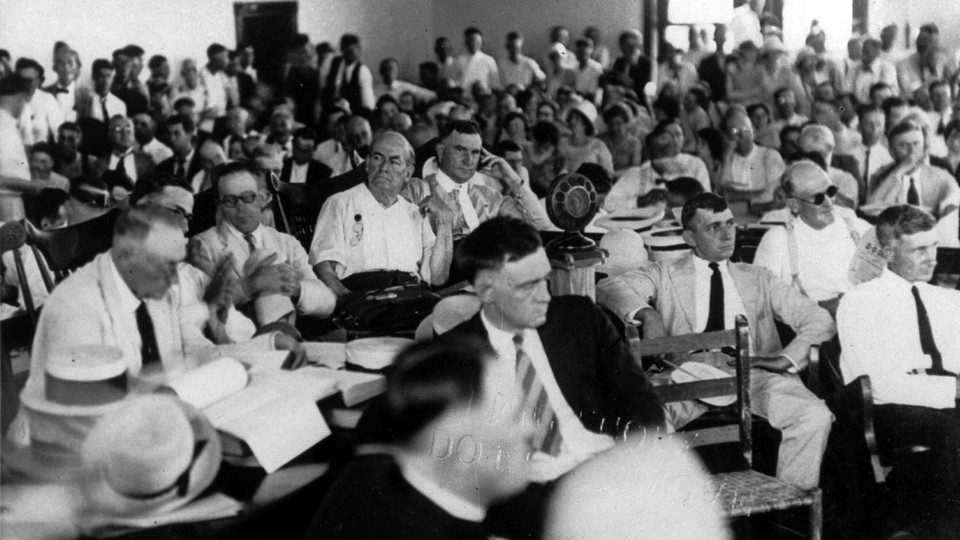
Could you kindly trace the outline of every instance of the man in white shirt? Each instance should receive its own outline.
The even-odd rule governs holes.
[[[958,459],[960,452],[960,419],[957,415],[956,401],[960,392],[957,375],[960,370],[960,335],[955,328],[960,316],[960,292],[929,285],[936,265],[937,236],[934,217],[915,206],[891,206],[880,215],[876,226],[877,237],[888,266],[880,277],[857,286],[841,300],[837,317],[839,336],[842,343],[841,370],[846,384],[863,375],[869,375],[873,391],[875,428],[881,451],[918,445],[930,447],[924,458],[931,461],[939,473],[923,480],[931,496],[933,508],[957,499],[960,474]]]
[[[505,48],[507,52],[507,56],[499,61],[498,65],[502,84],[506,87],[515,85],[522,89],[541,83],[547,77],[539,65],[531,58],[521,53],[524,40],[523,35],[516,31],[512,31],[507,35]]]
[[[833,132],[825,126],[817,124],[811,124],[804,127],[801,132],[799,143],[801,150],[806,153],[814,153],[822,156],[826,167],[826,171],[831,181],[838,189],[836,202],[840,205],[852,209],[857,209],[860,198],[858,180],[850,173],[841,169],[831,166],[834,155],[834,139]]]
[[[453,56],[453,47],[451,41],[445,37],[439,37],[435,40],[434,47],[434,52],[436,56],[438,69],[440,80],[445,79],[458,83],[459,79],[458,71],[456,62]]]
[[[173,151],[166,145],[155,138],[156,127],[156,123],[150,115],[146,113],[141,113],[134,116],[133,120],[134,130],[134,135],[140,151],[150,156],[155,164],[158,164],[173,156]]]
[[[310,264],[318,277],[339,295],[366,287],[359,283],[373,271],[398,271],[433,285],[441,285],[447,281],[453,251],[450,227],[437,223],[435,234],[429,220],[422,216],[417,206],[399,195],[412,175],[415,161],[414,150],[401,135],[395,132],[382,132],[374,140],[366,163],[366,182],[330,197],[324,204],[318,218],[310,250]],[[429,215],[431,220],[444,219],[442,214]]]
[[[872,206],[875,213],[891,205],[909,204],[918,206],[931,213],[940,221],[956,212],[960,203],[960,189],[951,175],[944,169],[930,165],[926,156],[927,149],[925,133],[923,127],[911,121],[903,121],[891,129],[888,136],[890,152],[895,162],[876,173],[870,180],[871,185],[867,199],[867,204]],[[954,225],[953,238],[956,239],[956,229]]]
[[[198,113],[197,116],[208,109],[208,97],[206,89],[201,80],[195,60],[187,58],[182,61],[180,73],[181,77],[179,82],[174,87],[171,97],[171,103],[175,105],[181,98],[188,98],[192,100],[194,109]]]
[[[860,103],[870,103],[870,90],[873,85],[882,82],[893,88],[898,88],[897,75],[895,66],[880,56],[881,44],[879,40],[872,38],[868,38],[863,42],[862,58],[860,63],[854,67],[850,75],[850,89]]]
[[[458,81],[459,85],[466,92],[472,92],[475,84],[479,83],[486,94],[501,87],[500,79],[496,61],[490,56],[482,52],[482,33],[477,27],[469,27],[464,31],[465,45],[468,52],[457,58]]]
[[[550,40],[547,57],[555,51],[560,54],[559,63],[563,68],[572,70],[576,69],[577,63],[576,59],[569,49],[570,35],[569,31],[565,26],[560,25],[550,28]]]
[[[39,91],[44,79],[44,69],[40,64],[30,58],[21,58],[17,61],[15,71],[30,82],[30,92],[28,101],[20,119],[26,147],[41,142],[52,142],[55,138],[59,127],[64,121],[63,113],[56,99],[50,93]]]
[[[18,74],[12,74],[0,80],[0,221],[14,221],[24,217],[24,208],[20,193],[31,189],[28,159],[23,140],[18,125],[18,119],[25,108],[28,98],[30,83]]]
[[[788,165],[781,183],[792,218],[786,227],[772,227],[763,237],[756,251],[753,264],[767,268],[784,281],[791,283],[803,294],[834,314],[839,300],[852,286],[847,273],[860,236],[869,229],[870,225],[834,203],[835,186],[819,166],[809,160],[802,160]]]
[[[777,151],[756,145],[751,123],[748,117],[743,111],[731,108],[723,122],[723,130],[733,144],[725,153],[718,184],[722,194],[734,203],[747,202],[733,207],[739,218],[746,214],[745,205],[750,212],[762,214],[774,200],[774,193],[779,183],[779,179],[784,169],[783,159]]]
[[[693,256],[650,264],[617,277],[602,280],[597,287],[598,302],[626,320],[643,321],[644,338],[680,335],[733,328],[736,315],[747,317],[751,339],[751,400],[755,413],[768,419],[771,425],[783,433],[777,464],[777,478],[809,490],[818,485],[822,458],[833,418],[827,406],[804,386],[797,373],[807,365],[810,348],[833,337],[836,329],[829,313],[763,268],[748,264],[728,262],[734,251],[737,224],[725,201],[715,194],[702,193],[685,202],[681,215],[684,241],[693,248]],[[707,408],[698,402],[684,402],[678,406],[667,404],[675,426],[680,427],[705,412]],[[790,325],[797,335],[788,345],[782,346],[774,319]],[[731,370],[722,359],[711,362],[720,369]]]
[[[858,127],[862,140],[861,144],[854,148],[851,155],[858,160],[861,181],[860,198],[860,203],[864,203],[869,194],[870,180],[876,172],[892,163],[893,159],[886,146],[885,127],[885,116],[882,109],[871,104],[866,104],[858,107]]]
[[[943,80],[937,80],[929,84],[929,93],[932,109],[927,113],[931,130],[929,134],[931,150],[931,154],[940,157],[946,157],[946,145],[943,135],[946,126],[954,116],[953,107],[951,97],[950,82]]]
[[[576,41],[576,66],[574,69],[576,73],[576,83],[574,89],[579,94],[594,102],[599,102],[600,80],[603,75],[603,69],[598,61],[592,59],[593,45],[592,41],[588,38],[581,38]]]
[[[147,175],[154,169],[155,164],[148,155],[136,149],[133,123],[128,117],[114,116],[108,126],[108,137],[111,147],[111,153],[100,161],[104,171],[119,171],[126,175],[135,185],[138,179]]]
[[[113,116],[120,115],[126,116],[127,108],[123,101],[110,92],[115,74],[115,69],[110,61],[101,58],[94,61],[91,70],[91,74],[93,82],[93,92],[89,94],[82,94],[82,100],[77,103],[78,118],[89,118],[97,120],[106,125]]]
[[[233,255],[242,285],[233,300],[238,307],[248,309],[259,327],[278,321],[289,322],[297,314],[319,317],[328,317],[335,307],[336,295],[314,275],[306,253],[297,239],[260,223],[261,217],[271,195],[258,184],[257,173],[248,163],[236,162],[225,165],[221,172],[217,184],[218,201],[222,218],[221,223],[193,237],[190,242],[190,262],[200,268],[215,267],[226,257]]]
[[[404,81],[398,79],[399,71],[399,61],[394,58],[386,58],[381,61],[379,71],[382,81],[374,86],[374,94],[377,99],[384,95],[390,95],[396,99],[400,98],[401,94],[408,92],[412,93],[419,104],[422,105],[433,102],[437,98],[437,94],[431,90],[426,89],[411,83]]]
[[[80,87],[78,80],[81,64],[78,53],[74,49],[64,48],[55,54],[53,68],[57,75],[57,81],[42,89],[54,96],[64,117],[64,121],[75,122],[77,118],[77,103],[79,99],[78,92],[84,91],[89,92],[89,88]]]
[[[343,110],[338,108],[329,112],[327,118],[327,130],[331,137],[318,145],[313,157],[331,169],[331,177],[336,177],[353,169],[353,163],[351,159],[352,151],[346,150],[347,143],[346,126],[350,118],[349,114]]]
[[[222,44],[214,43],[209,46],[207,50],[208,62],[201,72],[200,77],[206,92],[207,101],[205,106],[213,117],[221,117],[226,114],[228,103],[226,84],[226,76],[223,70],[227,63],[228,50]]]

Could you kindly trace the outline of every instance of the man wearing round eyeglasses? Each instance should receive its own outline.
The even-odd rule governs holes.
[[[753,263],[767,268],[784,281],[793,284],[798,290],[833,314],[841,296],[853,286],[848,276],[848,270],[860,237],[871,226],[848,209],[836,205],[834,200],[839,191],[824,171],[812,161],[802,160],[790,165],[784,173],[781,186],[787,197],[787,206],[791,216],[786,227],[773,226],[761,239]]]
[[[336,295],[314,275],[303,247],[294,237],[262,224],[261,219],[264,209],[270,201],[270,195],[258,184],[257,173],[248,163],[235,162],[224,165],[218,172],[215,182],[222,219],[220,224],[197,235],[190,242],[190,262],[200,268],[215,268],[230,254],[234,257],[241,285],[234,300],[236,305],[251,314],[259,327],[275,322],[292,322],[297,314],[324,317],[331,315],[336,303]]]
[[[732,210],[739,219],[751,219],[751,214],[760,215],[772,206],[777,182],[784,169],[784,162],[778,152],[755,144],[754,134],[749,117],[743,109],[731,108],[723,120],[723,129],[726,133],[728,144],[724,157],[717,191],[730,201]]]
[[[835,324],[828,313],[765,269],[745,263],[730,263],[736,243],[736,222],[724,199],[714,194],[700,193],[686,202],[682,211],[683,239],[693,250],[693,256],[651,264],[619,276],[602,280],[597,287],[598,302],[626,320],[643,322],[644,339],[734,329],[736,315],[747,317],[751,341],[750,393],[754,411],[783,433],[777,463],[777,477],[789,483],[808,489],[818,485],[822,460],[833,418],[827,406],[803,386],[797,372],[806,366],[811,345],[821,343],[835,336]],[[706,406],[698,402],[684,402],[666,406],[675,427],[680,427],[706,412]],[[787,323],[797,334],[785,347],[781,342],[774,319]],[[731,371],[721,352],[704,359],[722,370]]]

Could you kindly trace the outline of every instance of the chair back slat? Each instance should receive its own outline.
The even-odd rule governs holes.
[[[37,248],[45,260],[49,270],[53,272],[59,282],[75,270],[93,260],[97,255],[110,249],[112,245],[113,227],[120,210],[116,209],[94,219],[60,229],[41,231],[27,223],[26,228],[29,243]]]

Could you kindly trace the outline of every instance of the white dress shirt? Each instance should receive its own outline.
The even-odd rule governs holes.
[[[797,267],[801,284],[808,297],[817,302],[831,299],[847,292],[852,286],[848,276],[849,265],[856,250],[856,244],[845,219],[838,214],[845,210],[857,233],[862,234],[868,230],[871,225],[855,216],[852,211],[835,207],[836,215],[833,223],[820,230],[814,229],[797,216],[792,219],[797,246]],[[787,283],[792,283],[793,279],[789,250],[789,237],[785,227],[775,226],[765,233],[757,249],[753,264],[767,268]]]
[[[473,84],[477,82],[482,83],[483,87],[488,90],[493,90],[500,87],[500,79],[496,61],[490,56],[480,51],[473,54],[465,54],[458,57],[457,64],[460,86],[467,92],[472,91]]]
[[[77,97],[78,81],[73,81],[66,86],[61,86],[59,81],[47,90],[56,100],[65,121],[70,122],[75,122],[77,118],[76,103]]]
[[[374,87],[374,94],[377,99],[388,94],[398,100],[403,93],[408,92],[414,95],[415,99],[421,103],[428,103],[436,100],[437,96],[435,92],[411,83],[400,80],[395,80],[389,85],[382,83],[377,83]]]
[[[424,260],[424,253],[434,245],[436,238],[429,224],[421,215],[417,206],[401,197],[389,207],[385,208],[376,200],[366,184],[360,184],[344,192],[331,196],[324,205],[318,218],[309,253],[309,263],[313,267],[322,262],[329,261],[337,263],[337,277],[341,279],[358,272],[377,270],[398,270],[420,275],[429,282],[429,262]]]
[[[290,184],[302,184],[306,183],[308,169],[310,164],[309,162],[304,164],[299,164],[294,161],[291,161],[291,174],[289,180]]]
[[[868,148],[862,144],[857,147],[851,154],[858,160],[860,169],[861,176],[868,185],[872,176],[881,168],[892,163],[894,161],[887,148],[880,142],[878,142],[869,147],[869,159],[867,159],[867,154]]]
[[[114,152],[110,156],[108,166],[108,170],[117,170],[120,159],[123,159],[125,174],[131,179],[133,183],[137,183],[138,177],[135,155],[132,148],[126,151],[122,156]]]
[[[547,77],[536,61],[531,58],[521,54],[515,62],[508,57],[501,58],[498,64],[501,82],[506,87],[512,84],[518,85],[521,88],[526,88],[537,82],[542,81]]]
[[[600,87],[600,79],[603,74],[603,69],[597,61],[588,58],[587,64],[581,69],[578,63],[575,69],[576,76],[575,91],[580,94],[585,95],[595,95],[598,91]]]
[[[102,103],[105,102],[108,115],[111,117],[118,115],[126,116],[127,110],[125,103],[112,93],[108,93],[105,97],[99,95],[95,93],[91,93],[91,97],[88,103],[87,109],[81,117],[96,119],[108,124],[109,118],[104,119],[102,112]]]
[[[375,106],[374,86],[372,73],[368,67],[356,61],[348,65],[345,61],[341,61],[337,75],[335,79],[335,95],[340,95],[340,90],[342,86],[352,79],[354,75],[354,70],[359,69],[357,77],[361,93],[361,103],[363,107],[372,110]],[[325,81],[328,71],[332,65],[332,56],[331,61],[325,64],[325,68],[320,73],[321,81]]]
[[[562,442],[558,461],[563,462],[570,460],[579,462],[613,446],[613,439],[606,435],[593,433],[585,428],[576,414],[567,402],[554,376],[536,329],[525,329],[523,333],[523,351],[529,358],[541,382],[558,421]],[[516,411],[517,399],[522,399],[519,382],[516,378],[516,347],[513,341],[514,335],[501,329],[492,323],[482,310],[481,319],[487,331],[490,343],[497,355],[497,359],[487,363],[486,381],[491,392],[495,392],[495,402],[505,407],[497,410],[509,412]]]
[[[212,110],[217,117],[225,116],[228,104],[227,85],[226,76],[221,70],[213,74],[208,67],[204,67],[200,72],[200,76],[202,83],[206,90],[207,101],[206,107]],[[198,105],[197,110],[201,110]]]
[[[880,277],[857,286],[841,300],[837,314],[838,332],[843,346],[841,369],[846,384],[863,375],[870,375],[876,404],[899,404],[946,409],[955,407],[957,380],[951,377],[929,376],[923,372],[932,366],[932,359],[921,350],[915,301],[910,288],[916,286],[928,315],[935,343],[942,356],[944,369],[954,373],[960,372],[960,334],[957,330],[957,323],[960,319],[960,292],[934,286],[922,282],[912,283],[886,269]]]
[[[59,104],[52,94],[38,89],[26,105],[21,116],[21,121],[25,129],[25,141],[30,145],[55,139],[60,125],[65,121],[64,116]]]
[[[900,87],[897,78],[897,72],[895,66],[889,62],[878,57],[869,67],[861,63],[854,67],[850,75],[851,79],[850,86],[859,103],[870,103],[870,97],[869,89],[874,84],[882,82],[888,84],[895,94]]]
[[[752,202],[758,203],[769,202],[773,200],[775,191],[779,184],[779,179],[785,168],[782,157],[774,150],[755,145],[751,152],[746,156],[742,156],[737,152],[733,152],[730,167],[730,178],[721,178],[721,183],[724,187],[731,188],[735,191],[754,191],[763,190],[760,194],[751,196]]]

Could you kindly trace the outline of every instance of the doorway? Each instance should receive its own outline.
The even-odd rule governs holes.
[[[252,45],[255,52],[254,66],[257,70],[261,82],[277,86],[281,83],[283,64],[288,43],[297,33],[297,2],[252,2],[252,3],[234,3],[235,25],[237,43]]]

